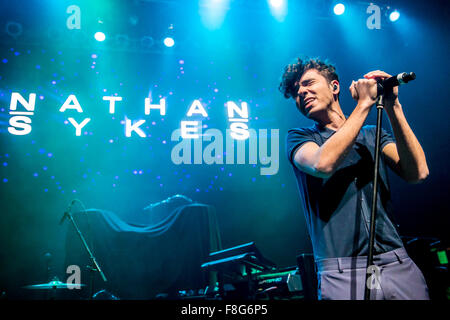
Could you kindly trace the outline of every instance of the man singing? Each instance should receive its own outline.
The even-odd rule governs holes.
[[[377,98],[377,79],[390,78],[389,74],[379,70],[370,72],[351,84],[349,90],[357,105],[349,116],[344,115],[339,103],[340,85],[335,67],[317,59],[304,60],[298,59],[297,63],[286,65],[279,89],[286,98],[293,98],[299,111],[316,123],[312,127],[290,129],[287,136],[287,154],[295,172],[317,268],[319,299],[364,299],[373,185],[376,126],[363,125]],[[397,174],[410,183],[422,182],[429,174],[424,151],[407,122],[398,98],[398,87],[385,94],[384,108],[387,113],[395,136],[395,140],[382,129],[375,241],[373,262],[376,266],[375,281],[370,282],[371,299],[429,299],[427,286],[421,272],[407,254],[391,217],[390,194],[386,164]]]

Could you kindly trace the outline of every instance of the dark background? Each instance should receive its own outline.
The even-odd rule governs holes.
[[[400,89],[400,99],[409,122],[425,151],[430,171],[430,177],[421,185],[410,185],[391,174],[391,189],[395,213],[402,236],[448,240],[448,158],[449,44],[448,20],[449,10],[447,1],[420,2],[388,1],[377,3],[382,9],[381,30],[369,30],[366,26],[366,2],[348,3],[345,16],[332,15],[332,1],[289,1],[286,18],[281,22],[272,17],[266,1],[236,1],[229,2],[229,9],[221,25],[210,19],[211,10],[206,1],[74,1],[26,1],[2,2],[0,14],[0,271],[0,289],[12,297],[24,297],[19,289],[23,285],[46,282],[44,253],[51,252],[53,272],[64,279],[64,246],[65,228],[57,224],[72,199],[80,199],[86,207],[110,210],[129,223],[148,223],[152,219],[144,207],[177,193],[216,207],[224,249],[253,240],[266,257],[282,267],[295,265],[298,253],[312,252],[293,173],[285,154],[285,136],[288,129],[313,124],[298,113],[292,100],[285,100],[277,89],[283,67],[299,56],[328,58],[337,68],[341,84],[341,104],[345,113],[350,114],[355,105],[347,89],[351,82],[371,70],[379,69],[394,74],[405,71],[415,71],[418,79]],[[203,123],[224,133],[229,126],[225,106],[226,101],[248,102],[251,129],[279,129],[279,170],[276,175],[260,176],[260,164],[224,165],[174,165],[169,157],[175,142],[170,141],[171,133],[179,127],[194,99],[200,98],[209,116]],[[30,92],[37,93],[36,108],[32,120],[32,132],[25,136],[15,136],[8,133],[10,92],[19,92],[27,99]],[[147,120],[142,128],[149,137],[125,137],[122,121],[126,118]],[[167,114],[161,118],[158,114],[144,115],[144,98],[150,95],[155,103],[161,96],[166,98]],[[81,30],[67,30],[65,9],[71,4],[78,4],[82,11]],[[70,93],[75,94],[85,113],[58,111]],[[70,116],[80,122],[86,117],[92,118],[80,137],[75,136],[73,125],[63,123]],[[102,96],[116,93],[124,99],[116,104],[116,115],[110,115]],[[160,43],[171,25],[176,44],[173,48],[166,48]],[[385,16],[388,6],[397,8],[402,16],[392,24]],[[101,29],[108,36],[105,42],[96,42],[92,35]],[[140,39],[145,36],[153,37],[154,45],[146,48]],[[11,21],[23,25],[20,33],[10,25]],[[375,110],[366,123],[375,124]],[[390,129],[386,115],[384,126]]]

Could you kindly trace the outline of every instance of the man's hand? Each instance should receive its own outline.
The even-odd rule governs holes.
[[[357,101],[359,105],[372,106],[376,102],[377,96],[377,85],[376,81],[372,78],[367,78],[365,79],[360,79],[356,81],[352,81],[352,83],[349,88],[353,99]]]
[[[385,146],[383,153],[389,166],[402,178],[411,183],[417,183],[422,181],[428,176],[429,172],[424,152],[419,142],[415,136],[407,121],[398,98],[398,87],[395,87],[391,90],[384,93],[384,108],[388,114],[393,131],[396,139],[396,143],[391,143]],[[379,79],[383,80],[392,76],[383,71],[375,70],[364,75],[364,78],[370,80]]]
[[[384,107],[387,108],[391,109],[395,106],[393,105],[398,105],[400,104],[398,98],[398,87],[393,87],[393,89],[391,90],[386,90],[384,94]],[[383,80],[391,77],[392,76],[383,71],[379,70],[375,70],[368,73],[364,75],[365,80],[366,79],[375,79],[375,80],[379,79]]]

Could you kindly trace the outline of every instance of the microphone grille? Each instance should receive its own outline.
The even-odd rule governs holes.
[[[412,80],[416,79],[416,76],[414,72],[409,72],[411,73],[405,73],[403,76],[403,82],[407,83],[408,82]]]

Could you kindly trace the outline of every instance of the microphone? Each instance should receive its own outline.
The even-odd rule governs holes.
[[[417,78],[414,72],[407,73],[406,71],[395,76],[393,76],[384,80],[379,80],[378,83],[378,91],[379,95],[385,91],[390,90],[394,87],[407,83]]]
[[[72,200],[71,202],[64,213],[59,223],[60,226],[64,221],[68,215],[71,210],[71,209],[75,202],[75,200]]]

